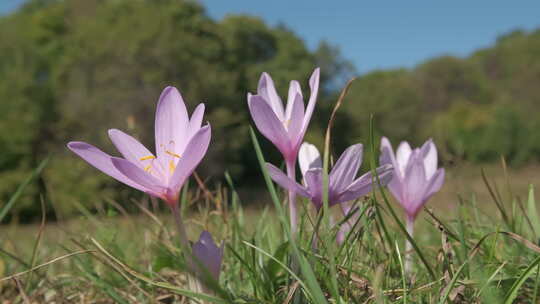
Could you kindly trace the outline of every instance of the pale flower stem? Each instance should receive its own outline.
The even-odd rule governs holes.
[[[171,206],[171,210],[173,214],[177,229],[181,247],[183,253],[185,257],[186,263],[188,265],[192,264],[192,258],[191,247],[188,240],[186,231],[180,211],[179,207],[177,202]],[[194,277],[192,273],[188,272],[186,276],[187,283],[189,290],[200,293],[204,292],[204,288],[203,285],[198,278]],[[195,300],[187,300],[191,304],[200,303]]]
[[[291,235],[292,233],[293,239],[296,235],[297,231],[297,218],[296,199],[296,195],[293,191],[289,191],[289,208]],[[286,161],[287,174],[290,179],[296,181],[295,170],[295,161]]]
[[[406,276],[410,276],[412,269],[412,262],[413,264],[412,258],[413,248],[411,243],[407,238],[405,246],[405,260],[404,271]],[[414,218],[407,216],[406,224],[406,228],[408,233],[413,239],[414,235]]]
[[[187,236],[187,235],[180,211],[178,205],[178,203],[171,205],[171,210],[173,214],[176,225],[177,231],[178,231],[178,235],[182,249],[186,255],[187,256],[191,255],[190,254],[190,249],[189,242]]]

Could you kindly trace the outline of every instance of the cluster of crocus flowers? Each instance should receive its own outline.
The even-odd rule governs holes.
[[[196,277],[205,292],[211,291],[211,281],[218,282],[223,256],[223,242],[219,248],[208,231],[203,231],[197,242],[190,246],[178,207],[178,200],[181,189],[206,154],[211,139],[211,129],[209,123],[203,126],[204,104],[199,104],[190,118],[180,92],[175,87],[166,87],[160,96],[155,116],[155,153],[151,152],[134,138],[117,129],[108,130],[110,139],[123,157],[110,156],[92,145],[82,142],[69,142],[68,148],[96,168],[125,184],[166,202],[174,214],[182,246],[186,253],[187,266]],[[407,142],[402,142],[395,153],[387,138],[382,138],[380,166],[374,169],[376,176],[369,172],[357,177],[362,162],[363,148],[362,144],[355,144],[346,149],[329,172],[327,192],[328,208],[340,203],[344,217],[349,219],[341,224],[335,240],[342,244],[359,216],[349,203],[366,195],[377,186],[388,186],[391,193],[402,206],[407,214],[407,230],[412,237],[415,218],[428,199],[441,188],[444,181],[444,170],[437,167],[437,149],[430,139],[420,148],[412,149]],[[320,154],[315,146],[306,142],[302,143],[313,113],[319,89],[319,68],[310,76],[309,85],[311,92],[306,108],[300,85],[297,81],[291,81],[285,108],[277,93],[272,79],[267,73],[263,73],[258,84],[257,94],[247,94],[250,113],[259,131],[278,148],[285,162],[286,174],[271,163],[266,164],[270,177],[279,185],[289,191],[289,203],[292,233],[297,229],[295,197],[299,195],[310,200],[318,213],[323,206],[324,187],[323,182],[323,167]],[[405,268],[408,272],[411,266],[409,241],[406,247],[407,256]],[[297,159],[302,173],[302,182],[297,182],[295,172]]]
[[[289,88],[287,103],[285,107],[275,88],[274,83],[269,74],[263,73],[259,81],[257,90],[257,94],[248,94],[248,105],[253,120],[259,131],[269,140],[274,144],[281,153],[285,161],[289,178],[294,179],[295,175],[295,167],[299,149],[310,122],[316,102],[318,93],[320,72],[318,67],[310,77],[309,84],[311,92],[307,106],[305,106],[300,84],[296,80],[291,81]],[[291,228],[293,232],[296,230],[297,223],[296,214],[295,192],[289,191],[289,205]]]
[[[331,207],[337,204],[355,200],[367,194],[372,190],[375,181],[370,171],[357,178],[356,177],[362,161],[363,147],[361,144],[355,144],[345,150],[331,170],[328,177],[328,206]],[[282,171],[271,164],[267,162],[267,169],[272,179],[278,184],[284,188],[310,200],[318,211],[323,207],[323,171],[320,153],[314,145],[307,143],[303,143],[300,149],[299,161],[303,177],[304,184],[297,183],[296,180],[285,175]],[[376,173],[379,177],[381,184],[386,185],[391,178],[392,174],[392,165],[384,165],[376,169]]]
[[[402,206],[406,214],[406,224],[408,233],[413,237],[414,222],[418,214],[429,198],[439,191],[444,182],[445,172],[443,168],[438,168],[438,158],[436,146],[430,139],[419,148],[412,149],[408,142],[401,142],[395,153],[392,148],[390,141],[384,136],[381,141],[381,149],[380,164],[392,164],[395,172],[392,179],[388,185],[388,188],[394,197]],[[405,268],[407,272],[411,269],[411,263],[410,255],[407,254]],[[407,241],[406,252],[408,253],[412,250],[411,244]]]

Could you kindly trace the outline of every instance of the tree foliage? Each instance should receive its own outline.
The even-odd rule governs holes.
[[[33,205],[44,190],[59,213],[70,213],[75,201],[84,204],[101,200],[104,195],[118,199],[110,190],[118,184],[87,165],[68,152],[64,145],[70,140],[82,140],[92,143],[110,153],[116,154],[107,136],[107,129],[117,128],[134,135],[149,147],[153,144],[154,111],[161,89],[170,84],[180,89],[190,111],[200,102],[206,102],[207,118],[212,124],[213,136],[211,148],[200,171],[206,176],[220,178],[226,169],[232,176],[249,184],[251,176],[258,174],[248,139],[249,115],[247,111],[246,92],[255,91],[259,75],[264,71],[271,73],[280,91],[285,94],[290,79],[300,79],[307,89],[306,81],[318,61],[323,60],[338,75],[345,63],[331,58],[339,53],[320,55],[318,51],[310,51],[296,34],[282,26],[270,27],[258,18],[247,16],[229,16],[220,21],[212,20],[198,2],[171,0],[108,1],[90,0],[55,1],[35,0],[29,2],[18,11],[0,19],[0,95],[2,99],[0,115],[0,143],[4,149],[0,156],[0,199],[4,200],[41,158],[52,153],[53,160],[26,201],[18,205],[19,211]],[[327,80],[336,76],[325,74]]]
[[[418,144],[433,136],[443,154],[443,161],[469,160],[476,163],[494,161],[503,156],[512,163],[519,164],[540,159],[540,139],[538,135],[540,104],[540,29],[529,33],[516,31],[499,38],[494,46],[478,51],[466,58],[447,56],[432,59],[412,69],[401,70],[376,71],[359,78],[353,85],[345,103],[350,124],[355,128],[349,144],[366,137],[369,132],[366,127],[371,113],[375,115],[375,132],[397,140],[411,140]]]
[[[322,66],[322,92],[307,140],[321,145],[332,104],[345,81],[355,72],[352,64],[340,55],[338,48],[322,41],[316,50],[308,49],[302,39],[284,26],[270,27],[257,17],[230,15],[219,21],[210,18],[198,2],[175,0],[70,0],[31,0],[17,11],[0,19],[0,144],[3,148],[0,158],[0,201],[6,201],[16,187],[46,155],[52,155],[52,160],[37,183],[28,189],[17,210],[36,210],[42,192],[59,214],[69,214],[77,203],[87,204],[107,198],[121,200],[129,190],[89,166],[68,152],[64,145],[70,140],[85,140],[116,156],[106,131],[113,127],[132,134],[148,146],[153,146],[154,110],[160,91],[169,84],[180,89],[190,111],[200,102],[206,102],[207,120],[212,124],[213,134],[209,153],[199,170],[203,176],[219,179],[226,170],[244,187],[252,187],[258,172],[248,135],[250,119],[246,104],[246,93],[255,91],[259,75],[264,71],[271,73],[282,96],[286,95],[289,80],[298,78],[307,90],[307,79],[315,66]],[[539,158],[540,152],[539,118],[540,104],[540,31],[530,33],[515,32],[500,38],[493,47],[479,51],[467,58],[441,57],[426,62],[415,68],[371,72],[355,81],[336,122],[333,141],[336,154],[348,144],[367,142],[370,114],[376,115],[376,134],[383,134],[394,140],[406,139],[420,144],[427,137],[434,137],[442,151],[443,160],[466,159],[477,162],[495,160],[501,153],[516,163]],[[263,141],[263,148],[268,149],[271,161],[280,162],[273,145]]]

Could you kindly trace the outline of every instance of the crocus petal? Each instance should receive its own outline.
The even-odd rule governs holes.
[[[355,144],[346,149],[342,154],[332,169],[329,176],[330,183],[330,187],[336,191],[339,192],[343,191],[346,188],[352,183],[358,171],[362,161],[363,148],[362,144]]]
[[[316,146],[307,142],[305,142],[300,146],[298,159],[301,172],[303,177],[307,171],[312,168],[322,168],[322,163],[321,159],[320,154]]]
[[[380,148],[381,152],[380,160],[379,161],[381,165],[389,164],[393,165],[394,169],[399,170],[395,156],[392,146],[390,142],[387,137],[382,137],[381,142]]]
[[[291,191],[295,192],[297,194],[310,199],[311,196],[306,189],[295,181],[291,179],[286,175],[279,169],[270,163],[266,163],[267,167],[268,173],[272,179],[272,180],[285,189]]]
[[[340,204],[344,217],[349,219],[342,223],[337,233],[336,237],[336,241],[341,245],[345,241],[347,236],[354,227],[358,220],[360,215],[357,208],[354,208],[356,204],[344,202]]]
[[[432,140],[428,140],[421,148],[422,154],[424,158],[424,163],[426,178],[429,179],[434,175],[437,169],[437,164],[438,160],[437,155],[437,150],[435,145]]]
[[[186,144],[195,134],[201,127],[205,110],[205,105],[202,103],[197,106],[193,112],[190,120],[188,124]],[[185,149],[185,145],[181,151],[180,149],[181,154],[183,154],[183,149]]]
[[[344,203],[340,204],[341,209],[344,216],[347,216],[349,212],[351,212],[354,206],[354,203],[350,202],[352,203],[346,202],[342,202]]]
[[[115,129],[110,129],[108,133],[111,140],[117,149],[123,156],[127,160],[135,164],[139,167],[143,169],[151,162],[154,155],[145,147],[141,143],[131,136],[119,130]]]
[[[404,142],[401,142],[397,149],[396,154],[397,168],[400,170],[401,176],[405,176],[405,172],[411,155],[412,154],[412,150],[408,142],[402,141]]]
[[[310,192],[311,196],[312,203],[314,203],[318,210],[322,207],[323,201],[322,189],[323,187],[322,168],[314,168],[308,170],[304,176],[304,179],[309,192]],[[329,206],[333,205],[330,199],[330,188],[329,191]]]
[[[280,97],[279,97],[275,88],[274,83],[272,79],[268,73],[264,72],[261,76],[260,81],[259,79],[258,89],[257,93],[263,97],[270,106],[273,111],[280,121],[284,121],[285,119],[283,104]]]
[[[198,260],[201,263],[205,266],[212,276],[213,279],[217,281],[219,280],[220,271],[222,262],[223,252],[223,247],[218,247],[215,243],[210,233],[206,231],[203,231],[200,236],[198,241],[192,245],[192,250],[193,254]],[[199,272],[199,275],[202,276],[204,272],[200,270],[196,262],[195,264],[196,272]]]
[[[317,98],[319,86],[320,68],[316,68],[312,74],[309,81],[310,88],[311,92],[308,104],[306,108],[301,135],[304,135],[306,131],[313,113]]]
[[[342,192],[337,195],[336,203],[340,203],[349,201],[357,199],[371,192],[374,184],[374,182],[377,187],[377,182],[372,176],[371,172],[367,172],[352,183]],[[376,173],[379,178],[380,184],[384,187],[389,183],[392,178],[393,174],[393,169],[391,165],[387,164],[377,168]]]
[[[118,170],[113,164],[111,156],[107,154],[95,147],[89,144],[82,142],[69,142],[67,146],[70,150],[79,156],[93,166],[106,174],[127,185],[136,189],[148,193],[149,189],[137,183]]]
[[[287,155],[291,152],[289,146],[289,142],[288,137],[283,125],[274,112],[261,96],[254,95],[249,97],[248,98],[248,103],[251,115],[259,131],[279,149],[282,154]]]
[[[166,193],[166,189],[164,185],[157,179],[150,174],[141,169],[137,166],[129,161],[121,158],[113,157],[111,159],[114,167],[124,175],[133,181],[147,189],[145,192],[158,197],[162,197]]]
[[[413,216],[418,209],[420,208],[424,201],[423,199],[426,189],[426,181],[424,165],[423,158],[419,153],[413,153],[411,156],[410,163],[406,171],[404,182],[404,186],[406,190],[404,194],[404,201],[401,202],[403,205],[409,216]]]
[[[380,150],[381,148],[380,164],[383,165],[391,164],[394,168],[394,172],[393,176],[391,180],[387,186],[391,193],[397,200],[402,201],[403,199],[403,175],[397,163],[393,149],[389,140],[385,137],[381,138],[381,143]]]
[[[399,170],[394,170],[393,178],[390,181],[387,186],[388,189],[395,198],[399,201],[404,201],[404,183],[399,176]]]
[[[185,148],[184,153],[180,158],[169,182],[169,187],[175,192],[179,191],[187,179],[193,172],[198,165],[202,160],[206,153],[211,139],[211,128],[209,124],[207,124],[195,133]]]
[[[349,233],[352,228],[352,225],[348,222],[343,222],[339,228],[339,229],[336,235],[336,243],[337,241],[338,245],[342,245],[345,241],[346,240]]]
[[[296,148],[300,144],[303,136],[301,136],[302,123],[304,115],[304,107],[303,100],[300,94],[297,94],[290,103],[292,103],[292,107],[291,111],[290,116],[285,122],[287,125],[287,130],[291,142]]]
[[[300,98],[302,98],[302,103],[303,105],[303,100],[301,88],[299,82],[293,79],[290,83],[288,94],[287,104],[285,112],[285,118],[286,120],[290,120],[293,107],[294,101],[297,95],[300,95]],[[303,117],[300,119],[303,120]]]
[[[180,92],[175,87],[167,87],[162,91],[156,110],[155,127],[156,154],[163,167],[167,168],[171,156],[166,151],[180,154],[176,151],[176,147],[184,146],[184,141],[187,140],[186,135],[189,120],[186,108]]]
[[[439,191],[443,184],[444,184],[445,174],[445,169],[441,168],[437,170],[429,181],[429,183],[426,189],[426,192],[424,196],[424,200],[426,201],[434,194]]]

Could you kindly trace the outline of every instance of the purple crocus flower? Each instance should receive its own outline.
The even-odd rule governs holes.
[[[272,78],[269,74],[263,73],[260,78],[256,95],[248,94],[248,104],[251,115],[259,131],[278,148],[287,162],[295,163],[298,153],[299,148],[311,119],[317,98],[319,85],[319,67],[313,73],[309,81],[311,92],[307,107],[308,108],[304,108],[304,102],[300,85],[298,81],[293,80],[290,84],[288,94],[287,104],[284,110],[282,99],[277,94]]]
[[[442,168],[437,169],[437,149],[431,138],[420,148],[411,149],[410,145],[406,142],[402,142],[399,146],[395,155],[389,140],[383,136],[381,143],[381,155],[380,162],[382,165],[387,164],[392,164],[394,169],[394,174],[392,179],[388,185],[390,191],[396,200],[398,200],[405,211],[409,220],[413,221],[427,200],[440,189],[444,182],[445,170]]]
[[[115,146],[124,158],[113,157],[103,152],[90,144],[75,141],[67,144],[68,148],[93,166],[119,181],[129,186],[161,199],[173,208],[177,206],[180,189],[201,161],[205,154],[209,145],[211,134],[210,124],[201,127],[204,111],[204,104],[198,104],[190,120],[185,105],[179,91],[173,87],[167,87],[163,91],[159,99],[156,112],[155,129],[156,155],[152,153],[134,138],[117,129],[109,129],[109,137]]]
[[[257,127],[262,134],[275,145],[282,154],[287,168],[287,176],[291,179],[295,179],[295,174],[296,160],[298,156],[299,147],[302,142],[313,113],[318,93],[320,72],[319,68],[316,68],[310,78],[309,85],[311,91],[307,107],[304,109],[304,102],[300,85],[298,81],[292,80],[289,87],[287,104],[284,110],[282,101],[277,93],[272,79],[269,74],[263,73],[260,78],[256,95],[248,94],[248,104],[251,115]],[[295,192],[289,190],[289,208],[291,229],[293,236],[297,228]]]
[[[200,268],[200,266],[204,266],[206,268],[207,274],[211,275],[211,279],[217,282],[219,279],[223,255],[223,242],[219,248],[215,243],[211,235],[208,231],[203,231],[200,235],[199,240],[192,245],[192,250],[193,256],[198,260],[193,262],[193,266],[195,274],[204,281],[206,271]]]
[[[384,136],[381,142],[381,151],[380,164],[392,164],[394,168],[393,178],[387,186],[394,197],[401,205],[404,209],[407,216],[406,221],[406,225],[408,233],[412,238],[414,231],[414,222],[418,213],[432,195],[439,191],[444,182],[445,172],[443,168],[437,168],[438,161],[437,150],[435,145],[431,139],[425,142],[421,148],[412,149],[407,141],[401,142],[395,154],[392,148],[390,141]],[[412,252],[412,246],[407,239],[405,250],[405,272],[410,273],[412,266],[412,261],[410,253]]]
[[[345,150],[330,172],[329,176],[328,199],[329,206],[331,206],[356,199],[367,194],[371,191],[373,179],[370,171],[360,177],[355,179],[357,173],[360,167],[362,159],[363,147],[361,144],[356,144]],[[288,177],[280,170],[272,164],[267,163],[267,167],[270,175],[274,181],[284,188],[310,199],[318,211],[323,205],[323,172],[320,155],[316,147],[308,143],[304,143],[300,149],[299,161],[304,181],[304,185],[298,184],[295,180]],[[388,164],[375,169],[383,186],[390,181],[392,174],[392,166]]]

